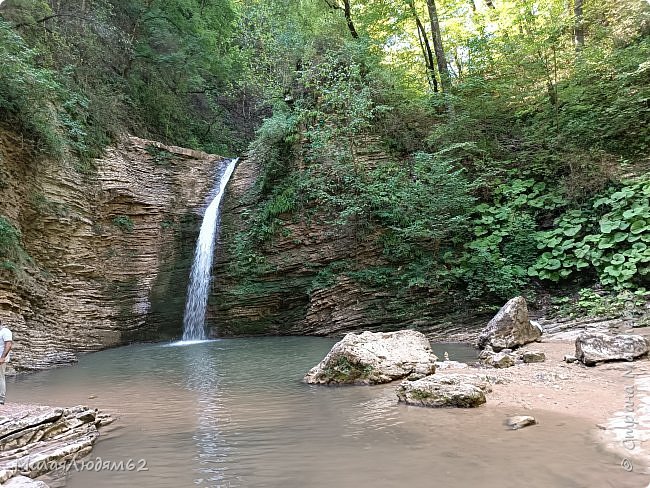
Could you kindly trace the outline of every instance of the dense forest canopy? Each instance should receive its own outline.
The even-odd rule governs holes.
[[[344,272],[369,286],[393,289],[420,289],[494,303],[517,294],[574,293],[583,308],[603,310],[616,306],[623,294],[646,297],[650,259],[650,179],[648,175],[650,132],[650,6],[645,0],[401,0],[48,0],[5,0],[0,6],[0,123],[18,128],[33,143],[34,151],[52,160],[74,158],[82,171],[92,171],[92,161],[108,143],[126,132],[213,152],[232,154],[245,151],[264,168],[257,186],[259,202],[246,230],[235,237],[233,246],[241,258],[236,270],[247,281],[265,273],[263,247],[282,232],[286,219],[307,218],[315,211],[329,214],[332,226],[353,228],[360,240],[373,240],[382,250],[382,260],[371,267],[345,262],[321,270],[318,286],[327,286],[327,277]],[[388,157],[374,167],[361,167],[358,156],[369,146],[378,146]]]

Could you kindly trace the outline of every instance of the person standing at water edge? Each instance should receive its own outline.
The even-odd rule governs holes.
[[[0,405],[4,404],[5,401],[6,389],[5,373],[7,364],[10,360],[10,354],[13,344],[13,340],[12,333],[9,329],[5,327],[0,319],[0,339],[2,342],[2,353],[0,356]]]

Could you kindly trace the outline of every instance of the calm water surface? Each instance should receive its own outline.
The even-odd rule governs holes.
[[[71,488],[184,487],[381,488],[385,487],[512,488],[642,487],[642,478],[621,469],[618,458],[600,451],[590,438],[591,425],[577,419],[534,411],[541,425],[518,431],[507,431],[502,424],[508,415],[520,413],[486,407],[470,410],[437,410],[397,405],[393,385],[370,387],[321,387],[302,384],[302,375],[325,355],[333,343],[330,339],[292,337],[222,340],[188,346],[136,345],[84,356],[77,366],[24,376],[9,385],[12,401],[66,405],[85,404],[112,412],[119,420],[105,430],[91,456],[114,462],[133,460],[138,467],[146,464],[147,471],[70,472],[65,485]],[[452,359],[471,360],[474,351],[455,345],[434,346],[439,357],[447,349]]]

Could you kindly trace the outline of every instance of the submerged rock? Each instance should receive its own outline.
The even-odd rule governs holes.
[[[403,330],[395,332],[381,333],[365,332],[361,334],[347,334],[342,340],[335,344],[323,360],[305,375],[304,381],[313,384],[373,384],[384,383],[408,377],[412,379],[417,379],[434,373],[437,357],[433,354],[429,342],[422,333],[411,330]]]
[[[512,349],[538,340],[541,335],[541,329],[530,322],[527,305],[525,298],[520,296],[509,300],[481,332],[478,341],[478,347],[483,348],[489,345],[497,352],[503,349]]]
[[[506,424],[510,429],[514,430],[518,430],[528,426],[534,425],[537,423],[535,418],[531,416],[514,416],[509,418],[506,422]]]
[[[640,335],[631,335],[623,334],[612,336],[604,333],[586,332],[577,337],[575,344],[577,359],[586,365],[594,365],[600,362],[622,360],[632,361],[634,359],[646,355],[649,350],[648,344],[645,338]]]
[[[412,405],[437,408],[444,407],[451,407],[470,408],[477,407],[486,402],[485,393],[491,391],[490,384],[473,376],[449,374],[432,375],[413,382],[405,381],[400,384],[396,391],[397,396],[399,401]]]

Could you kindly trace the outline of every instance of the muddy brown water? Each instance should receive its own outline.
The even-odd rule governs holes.
[[[641,477],[623,470],[617,456],[604,452],[591,438],[592,423],[541,411],[533,412],[540,424],[518,431],[507,431],[503,424],[508,415],[524,413],[485,406],[470,410],[417,408],[397,403],[393,385],[369,387],[322,387],[302,384],[302,375],[325,355],[333,343],[331,339],[300,337],[221,340],[185,346],[154,344],[129,346],[84,356],[76,366],[19,377],[9,383],[10,401],[63,405],[86,404],[113,413],[118,420],[104,431],[91,456],[70,466],[66,477],[53,482],[72,488],[136,487],[287,488],[349,487],[354,488],[424,487],[457,488],[592,488],[599,487],[638,488],[645,486]],[[475,353],[465,345],[433,345],[439,357],[447,350],[452,359],[469,361]]]

